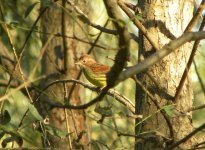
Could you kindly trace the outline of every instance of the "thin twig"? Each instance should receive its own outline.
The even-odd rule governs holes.
[[[190,138],[200,131],[205,128],[205,123],[203,124],[199,127],[194,130],[186,136],[180,140],[176,142],[164,150],[171,150],[176,147],[190,139]]]
[[[27,85],[25,84],[26,82],[26,78],[25,80],[24,74],[21,67],[20,62],[20,57],[17,56],[17,53],[12,41],[10,33],[7,26],[5,26],[5,27],[9,41],[10,44],[12,48],[15,58],[16,59],[18,68],[21,75],[22,80],[24,85],[24,89],[25,88],[28,95],[28,97],[32,104],[33,101],[29,92],[28,89]]]
[[[0,98],[0,102],[8,98],[10,97],[8,96],[10,96],[17,91],[18,91],[26,86],[34,82],[43,79],[41,78],[45,78],[45,76],[42,76],[38,77],[38,78],[27,81],[24,83],[20,85],[7,94],[1,97]]]
[[[152,37],[150,33],[148,31],[142,24],[135,16],[128,8],[124,3],[122,0],[118,0],[118,4],[121,8],[133,22],[136,26],[144,35],[156,51],[159,50],[159,45],[158,47],[157,43],[154,42]]]
[[[69,148],[72,149],[72,146],[71,135],[69,134],[70,132],[69,124],[68,115],[67,109],[64,109],[65,116],[66,120],[66,125],[68,136],[68,138],[69,142],[68,140],[69,144]],[[67,101],[68,95],[68,91],[67,87],[65,83],[63,83],[64,91],[64,103],[68,102]]]
[[[29,109],[27,109],[24,114],[21,120],[20,121],[20,122],[17,129],[15,130],[18,131],[19,130],[23,123],[23,121],[27,115],[29,111]]]
[[[154,135],[154,137],[159,136],[167,140],[171,140],[169,138],[165,137],[166,136],[161,133],[157,131],[152,131],[150,132],[143,132],[138,135],[129,134],[125,133],[118,133],[118,136],[125,136],[132,137],[145,140],[149,138],[149,137],[152,138],[153,138]]]
[[[204,94],[205,96],[205,86],[202,79],[200,75],[195,61],[193,61],[195,71],[199,81],[201,87]]]
[[[157,108],[158,109],[159,109],[165,120],[169,128],[170,134],[171,139],[173,140],[174,136],[174,132],[171,121],[170,120],[166,113],[160,106],[158,103],[158,100],[149,92],[137,78],[134,78],[135,81],[142,89],[150,98]]]
[[[75,5],[71,0],[67,0],[67,1],[75,10],[78,14],[78,17],[85,23],[101,31],[102,32],[110,34],[116,35],[118,34],[117,30],[113,30],[109,29],[106,28],[96,24],[89,20],[88,16],[86,14],[85,15],[81,9],[80,11],[80,8]]]
[[[198,146],[205,145],[205,141],[198,143],[192,147],[197,148],[202,148]]]
[[[190,110],[189,108],[187,112],[196,111],[197,110],[204,109],[205,108],[205,104],[202,104],[202,105],[191,107]]]
[[[72,36],[69,36],[58,33],[52,33],[40,31],[37,29],[33,29],[33,33],[34,32],[41,34],[52,35],[56,37],[63,37],[76,40],[83,43],[88,44],[92,46],[100,48],[106,50],[117,50],[120,48],[108,48],[105,46],[101,46],[103,45],[96,44],[93,42],[87,41],[78,37],[74,36],[76,35]],[[29,28],[23,28],[16,25],[13,25],[13,27],[17,27],[16,28],[28,31],[32,30]],[[138,37],[137,37],[131,33],[133,39],[138,40]],[[0,21],[0,24],[5,24],[9,25],[7,23],[3,22]],[[100,31],[99,35],[101,33]]]
[[[63,43],[62,46],[63,44],[63,49],[64,57],[63,62],[64,60],[64,64],[63,73],[64,71],[65,75],[68,75],[69,73],[69,68],[68,70],[69,66],[69,62],[70,64],[69,59],[69,54],[70,56],[69,51],[70,51],[68,45],[69,45],[68,41],[64,36],[62,39]],[[67,29],[66,31],[67,27],[66,15],[65,11],[62,11],[61,29],[62,34],[66,36],[67,34]],[[66,0],[63,0],[62,3],[63,8],[67,9],[66,8]]]
[[[6,92],[7,93],[10,86],[11,81],[13,76],[14,70],[15,72],[17,65],[19,68],[19,70],[21,74],[21,76],[23,80],[25,88],[31,102],[32,102],[32,99],[30,95],[26,84],[24,83],[26,82],[22,71],[21,68],[20,63],[24,50],[28,40],[30,37],[34,28],[35,28],[37,23],[46,9],[46,7],[39,15],[33,25],[30,31],[27,36],[22,48],[20,51],[20,53],[19,58],[14,47],[10,36],[9,31],[6,24],[5,27],[6,27],[5,30],[6,31],[10,44],[11,45],[14,52],[15,57],[17,61],[17,62],[14,67],[12,73],[11,71],[10,77],[7,88],[6,89],[4,96],[6,96]],[[0,4],[1,9],[0,7],[2,18],[3,16],[3,14],[1,5]]]
[[[194,15],[189,23],[186,28],[184,32],[188,32],[191,31],[199,19],[202,14],[203,11],[205,6],[205,0],[202,0],[202,1],[197,10],[195,15]]]
[[[34,103],[39,100],[40,96],[44,93],[43,92],[51,86],[58,83],[69,82],[74,82],[79,84],[91,90],[99,93],[100,91],[102,94],[103,90],[104,89],[100,89],[94,86],[92,86],[81,81],[77,80],[68,80],[64,79],[66,80],[58,80],[54,81],[45,87],[35,100]],[[134,114],[135,108],[134,109],[134,104],[127,98],[125,96],[121,96],[119,93],[114,90],[111,90],[107,91],[107,93],[108,95],[113,97],[114,98],[119,102],[125,106],[129,110]],[[76,106],[68,105],[64,105],[56,103],[50,103],[52,106],[53,107],[65,108],[70,109],[85,109],[99,101],[101,100],[95,100],[98,98],[96,98],[91,101],[85,104]]]
[[[182,90],[184,84],[186,80],[189,70],[194,59],[195,54],[197,50],[198,46],[200,42],[200,40],[196,40],[192,49],[192,51],[189,58],[188,62],[182,76],[179,84],[176,90],[175,97],[174,96],[174,101],[178,100],[180,94]],[[205,24],[205,17],[204,15],[203,20],[199,29],[199,31],[203,31]]]

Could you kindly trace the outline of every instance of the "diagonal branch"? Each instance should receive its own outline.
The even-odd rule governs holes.
[[[38,101],[40,97],[44,92],[42,91],[44,91],[51,86],[58,83],[62,83],[71,82],[79,84],[91,90],[99,93],[100,91],[102,94],[103,90],[104,89],[100,89],[94,86],[92,86],[81,81],[77,80],[73,80],[73,79],[68,80],[64,79],[66,80],[57,80],[52,82],[44,88],[35,100],[34,103]],[[115,91],[110,89],[106,94],[112,97],[119,102],[125,106],[129,110],[133,113],[134,113],[135,109],[135,107],[131,100],[130,100],[126,97]],[[70,109],[85,109],[89,107],[102,100],[100,97],[105,95],[100,95],[102,96],[99,96],[87,103],[80,105],[76,106],[72,105],[63,105],[60,103],[59,103],[48,101],[49,104],[53,107],[65,108]]]
[[[129,56],[129,47],[130,35],[125,27],[117,21],[122,20],[123,17],[122,16],[117,4],[117,0],[104,0],[104,3],[107,10],[107,12],[110,18],[114,19],[112,20],[118,20],[113,22],[115,26],[118,31],[119,35],[118,42],[120,50],[118,52],[115,58],[115,62],[110,71],[107,75],[107,83],[108,87],[113,87],[120,73],[121,73],[125,66]]]
[[[205,124],[202,124],[201,126],[197,128],[186,136],[172,145],[169,147],[164,150],[171,150],[181,144],[185,142],[193,136],[200,131],[205,128]]]
[[[157,44],[157,43],[154,42],[152,37],[151,35],[147,30],[142,24],[139,20],[138,21],[135,15],[134,15],[124,3],[122,0],[118,0],[118,4],[121,8],[133,22],[140,31],[142,31],[142,32],[147,39],[154,48],[156,51],[160,49],[159,48]]]
[[[158,103],[157,97],[156,99],[143,85],[135,76],[134,79],[135,81],[142,89],[150,98],[157,108],[158,109],[159,109],[165,120],[169,128],[170,134],[171,139],[173,140],[174,136],[174,132],[171,121],[170,120],[168,116],[164,110],[165,109],[162,109]]]
[[[184,84],[186,80],[189,70],[194,59],[195,54],[197,50],[198,46],[200,42],[200,40],[196,40],[192,49],[192,51],[189,58],[188,62],[184,71],[181,79],[176,91],[174,100],[176,101],[178,99],[181,92]],[[199,31],[203,31],[205,24],[205,17],[204,15],[203,20],[199,29]]]
[[[82,10],[75,5],[74,2],[70,1],[72,0],[67,0],[67,4],[68,2],[75,10],[78,14],[79,19],[85,23],[91,26],[96,29],[100,30],[102,32],[110,34],[116,35],[118,34],[117,30],[114,30],[108,29],[105,27],[103,27],[94,23],[95,22],[90,21],[89,17],[85,14],[84,14]]]
[[[196,13],[191,20],[186,28],[184,32],[190,32],[196,24],[200,17],[201,17],[202,13],[203,9],[204,11],[205,4],[205,0],[202,0],[202,1],[197,10]]]
[[[156,52],[152,55],[136,65],[129,68],[124,71],[120,74],[116,84],[129,78],[147,69],[151,66],[155,64],[161,60],[166,56],[168,55],[175,50],[187,42],[194,41],[198,40],[205,39],[205,31],[201,32],[194,32],[184,33],[183,35],[176,39],[170,42],[166,45],[162,47],[159,51]]]

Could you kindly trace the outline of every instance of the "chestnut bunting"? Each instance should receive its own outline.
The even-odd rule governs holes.
[[[86,55],[82,55],[79,59],[79,60],[76,64],[80,66],[81,67],[86,78],[89,82],[98,87],[104,87],[106,84],[106,73],[108,73],[110,69],[110,67],[102,64],[97,63],[90,55],[84,54]]]

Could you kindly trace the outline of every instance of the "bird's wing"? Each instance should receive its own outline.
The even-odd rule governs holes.
[[[101,74],[105,74],[110,71],[110,67],[105,65],[99,64],[95,63],[97,64],[94,64],[91,66],[90,67],[92,71],[98,74],[98,73]]]

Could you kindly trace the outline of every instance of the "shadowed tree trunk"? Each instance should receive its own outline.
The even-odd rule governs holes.
[[[158,99],[158,103],[161,107],[165,105],[172,105],[177,110],[184,112],[192,106],[193,95],[192,94],[191,84],[188,78],[185,83],[182,91],[178,99],[174,102],[169,100],[170,96],[174,96],[185,68],[189,57],[192,46],[189,43],[184,45],[165,58],[155,65],[147,70],[147,73],[157,82],[153,82],[153,80],[145,74],[140,76],[141,81],[145,84],[148,90]],[[164,0],[159,1],[157,0],[151,1],[139,1],[138,6],[142,13],[144,20],[144,25],[152,35],[152,39],[161,47],[182,34],[189,22],[192,16],[193,12],[193,1],[180,0],[182,1]],[[148,116],[149,114],[153,114],[153,116],[146,120],[142,127],[141,132],[148,131],[158,131],[162,135],[167,138],[174,138],[174,142],[175,141],[179,140],[193,130],[191,116],[177,114],[177,117],[170,118],[173,129],[174,137],[171,137],[170,129],[167,124],[163,116],[159,113],[154,114],[158,110],[155,105],[150,99],[150,97],[138,95],[141,91],[137,87],[137,94],[136,96],[138,108],[140,102],[145,103],[143,107],[143,116]],[[136,144],[136,149],[163,149],[166,142],[166,140],[162,138],[160,139],[155,138],[155,140],[145,140],[142,142]],[[155,51],[146,39],[145,37],[140,34],[140,42],[139,49],[142,49],[140,56],[145,58],[154,53]],[[194,138],[192,138],[187,143],[181,144],[181,148],[189,148],[196,142]],[[139,125],[136,129],[136,134],[140,132]],[[138,112],[142,111],[142,110],[138,110]]]
[[[44,117],[48,117],[50,125],[65,132],[72,133],[68,136],[62,138],[48,134],[48,139],[51,147],[62,149],[67,149],[82,148],[82,146],[87,146],[88,142],[88,137],[86,125],[86,120],[85,115],[83,110],[67,110],[56,108],[49,110],[46,105],[46,101],[58,101],[62,103],[69,103],[73,105],[78,105],[81,103],[81,99],[79,95],[79,88],[80,87],[76,86],[70,98],[68,97],[70,90],[71,84],[62,85],[64,83],[58,83],[48,88],[45,92],[40,98],[41,103],[37,106],[39,111]],[[43,45],[47,43],[48,45],[44,54],[42,62],[42,73],[48,76],[47,80],[43,81],[41,84],[41,90],[45,87],[50,83],[58,79],[72,79],[76,78],[79,72],[74,62],[77,60],[77,54],[83,52],[87,46],[75,40],[63,37],[51,37],[51,35],[44,34],[42,38]],[[51,7],[47,9],[42,18],[42,28],[44,33],[60,34],[72,37],[76,36],[79,37],[84,38],[87,33],[88,29],[86,25],[82,23],[70,14],[73,9],[68,6],[65,1],[59,3],[67,10],[66,12],[62,9],[56,9],[55,7]],[[87,3],[85,0],[80,2],[76,1],[74,4],[83,10],[85,14],[88,12]],[[53,38],[48,43],[49,38]],[[78,27],[80,23],[81,27]]]

